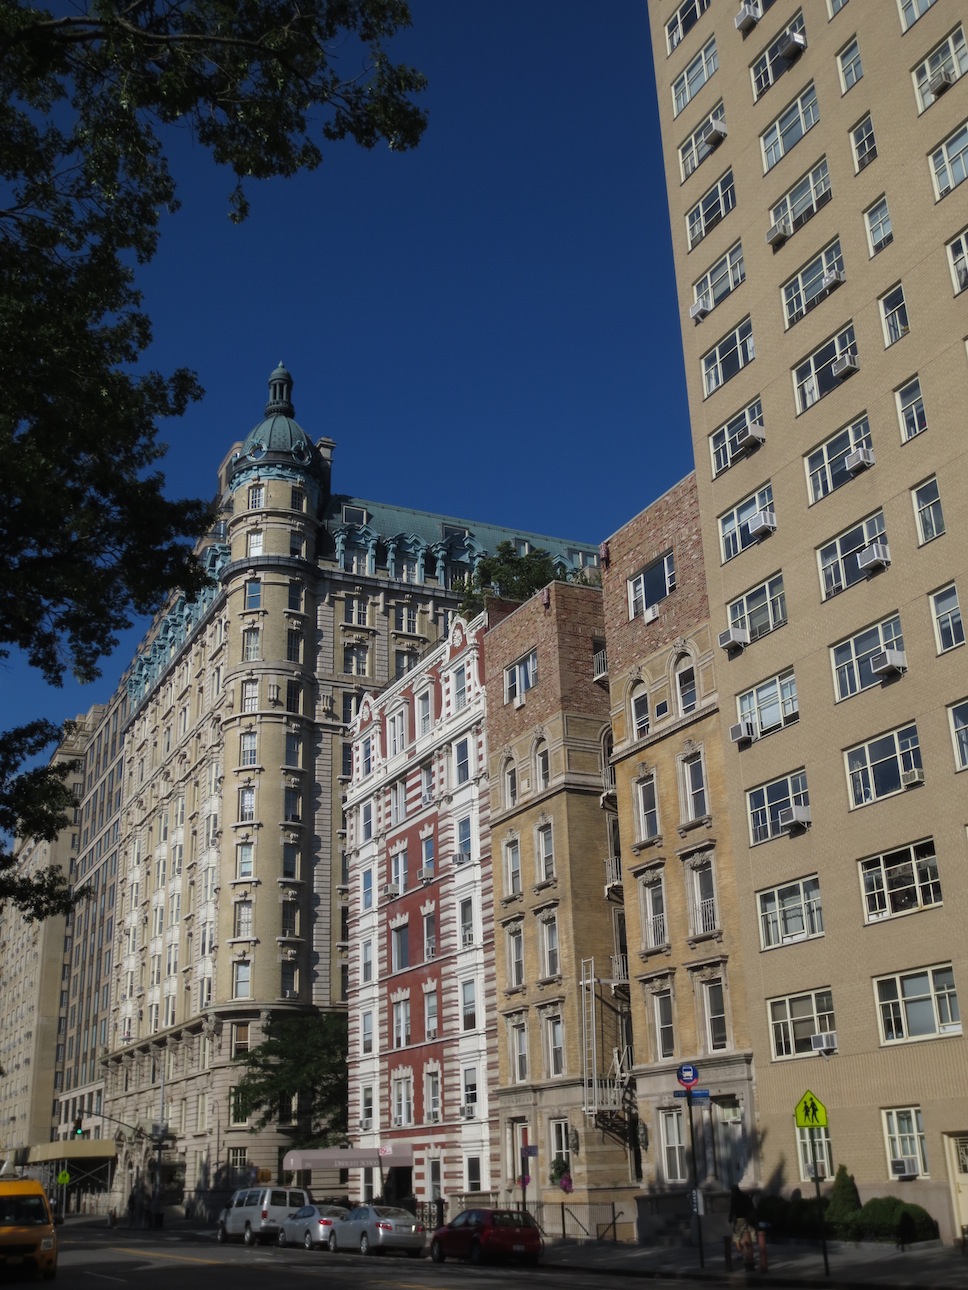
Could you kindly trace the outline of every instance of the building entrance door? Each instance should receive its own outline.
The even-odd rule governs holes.
[[[968,1226],[968,1133],[957,1135],[947,1135],[950,1148],[951,1168],[951,1175],[953,1182],[953,1204],[956,1227],[956,1235],[960,1235]]]

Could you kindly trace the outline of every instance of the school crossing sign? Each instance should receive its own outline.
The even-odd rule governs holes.
[[[824,1104],[808,1090],[802,1097],[795,1107],[795,1123],[798,1128],[828,1128],[827,1110]]]

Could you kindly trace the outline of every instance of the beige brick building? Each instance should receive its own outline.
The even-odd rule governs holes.
[[[968,686],[959,598],[968,595],[968,472],[965,455],[968,118],[964,5],[953,0],[657,1],[649,5],[713,632],[715,685],[730,734],[725,764],[756,1071],[760,1177],[787,1190],[804,1185],[810,1171],[809,1130],[796,1131],[792,1111],[807,1088],[826,1104],[830,1126],[816,1135],[825,1172],[846,1163],[865,1196],[895,1192],[925,1205],[948,1238],[968,1220],[968,1052],[958,1005],[968,991],[965,918]]]

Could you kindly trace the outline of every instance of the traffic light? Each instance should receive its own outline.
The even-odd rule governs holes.
[[[83,1137],[83,1125],[81,1117],[77,1117],[73,1123],[73,1136],[78,1137]]]

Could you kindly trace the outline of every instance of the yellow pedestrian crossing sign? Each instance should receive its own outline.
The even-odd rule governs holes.
[[[65,1168],[57,1174],[56,1182],[60,1185],[68,1185],[70,1182],[70,1174]]]
[[[828,1128],[827,1110],[824,1104],[808,1090],[796,1105],[795,1110],[795,1120],[797,1128]]]

